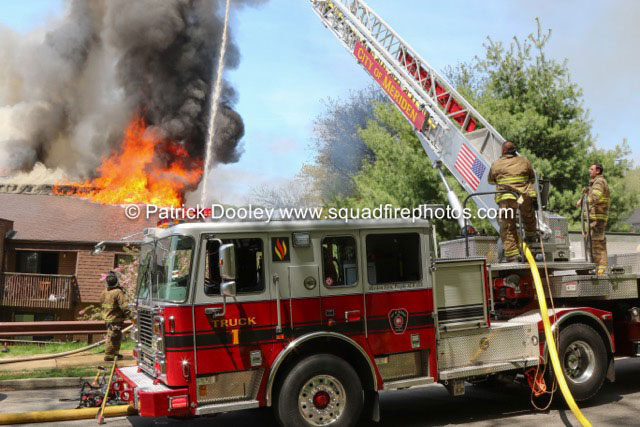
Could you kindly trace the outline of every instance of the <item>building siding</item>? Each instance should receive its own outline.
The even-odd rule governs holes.
[[[58,264],[58,274],[63,275],[76,275],[76,268],[77,252],[67,251],[63,251],[59,253]]]
[[[113,269],[115,252],[106,252],[96,255],[91,255],[91,251],[80,251],[77,255],[77,261],[76,272],[80,301],[86,303],[94,303],[99,302],[99,298],[101,293],[104,288],[104,282],[100,281],[101,274],[105,274],[109,271]]]

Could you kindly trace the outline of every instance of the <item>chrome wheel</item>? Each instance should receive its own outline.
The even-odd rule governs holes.
[[[298,402],[298,407],[300,412],[303,417],[310,425],[319,426],[330,425],[339,419],[346,406],[346,393],[344,387],[335,377],[328,375],[317,375],[308,380],[303,386],[299,393]]]
[[[593,377],[596,364],[596,359],[594,351],[590,345],[584,341],[575,341],[568,345],[564,353],[564,367],[565,373],[570,380],[575,383],[584,383]]]

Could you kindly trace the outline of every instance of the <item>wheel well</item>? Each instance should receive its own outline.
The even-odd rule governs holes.
[[[594,318],[584,315],[577,315],[566,318],[566,320],[560,322],[559,327],[561,331],[568,326],[574,324],[584,324],[590,327],[595,330],[597,334],[601,337],[606,348],[609,359],[613,357],[613,350],[611,346],[611,339],[606,330],[600,322]]]
[[[304,342],[297,346],[291,353],[287,355],[282,363],[277,369],[271,392],[275,396],[288,372],[300,361],[308,356],[323,353],[332,354],[341,358],[352,366],[361,380],[363,389],[367,391],[374,391],[374,377],[370,367],[370,363],[364,356],[361,351],[348,342],[339,338],[329,337],[319,337]]]

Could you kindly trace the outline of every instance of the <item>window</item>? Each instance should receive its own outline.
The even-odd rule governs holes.
[[[357,283],[358,277],[356,249],[356,242],[354,238],[350,236],[341,236],[337,237],[327,237],[322,240],[322,257],[324,284],[327,287],[332,287],[351,286]]]
[[[236,290],[237,294],[243,294],[261,292],[265,289],[265,282],[263,242],[261,238],[246,238],[244,239],[226,239],[222,240],[222,244],[233,243],[235,248],[236,270]],[[208,240],[206,246],[205,271],[204,288],[205,294],[211,296],[219,296],[221,280],[219,268],[219,254],[220,240]]]
[[[371,234],[366,237],[367,264],[368,280],[370,285],[414,281],[419,281],[421,277],[420,239],[418,233],[404,233],[402,234]]]
[[[17,272],[25,273],[46,274],[58,274],[58,252],[43,251],[41,252],[23,251],[17,251]]]
[[[192,237],[175,235],[142,245],[138,276],[137,297],[141,299],[148,298],[150,289],[153,300],[179,302],[186,301],[191,273],[191,267],[194,242]]]

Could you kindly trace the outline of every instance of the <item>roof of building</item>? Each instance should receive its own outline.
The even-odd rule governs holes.
[[[640,208],[637,208],[625,222],[629,224],[636,225],[640,224]]]
[[[69,197],[49,195],[16,194],[0,193],[0,217],[14,222],[13,228],[15,232],[11,238],[13,240],[46,241],[59,242],[97,242],[107,240],[118,240],[126,236],[142,231],[147,227],[152,227],[156,225],[156,218],[144,219],[144,208],[141,216],[135,220],[130,220],[125,215],[124,205],[102,205],[75,197]]]

